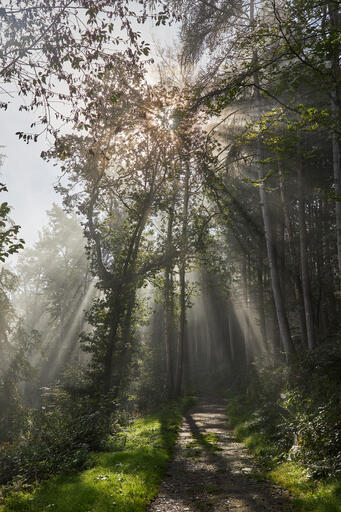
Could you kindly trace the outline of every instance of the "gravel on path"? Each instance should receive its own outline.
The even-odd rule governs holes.
[[[253,472],[257,471],[256,464],[248,454],[244,446],[236,441],[226,416],[226,401],[212,403],[201,402],[189,411],[185,416],[175,450],[174,457],[169,466],[159,494],[149,507],[148,512],[294,512],[294,508],[290,501],[288,493],[264,480],[260,480],[252,477]]]

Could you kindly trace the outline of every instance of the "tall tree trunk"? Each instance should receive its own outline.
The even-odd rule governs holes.
[[[336,221],[336,229],[337,251],[338,260],[339,280],[340,294],[341,292],[341,177],[340,140],[340,136],[337,132],[333,132],[332,137],[333,159],[333,165],[334,183],[336,199],[335,207]],[[332,104],[335,119],[339,119],[340,112],[335,101],[333,97]]]
[[[341,81],[340,58],[340,41],[339,37],[340,23],[340,8],[338,2],[329,2],[328,7],[331,33],[336,46],[332,48],[331,55],[332,71],[334,84],[334,88],[331,92],[331,105],[335,126],[332,133],[333,172],[336,201],[335,207],[336,211],[336,227],[337,249],[339,277],[339,291],[341,299],[341,159],[340,136],[340,123],[341,101]]]
[[[133,334],[132,327],[132,321],[136,300],[136,289],[134,285],[128,297],[126,310],[122,319],[121,330],[121,344],[119,353],[117,357],[117,369],[116,371],[117,375],[114,383],[116,394],[118,394],[124,383],[125,378],[130,365],[133,353],[133,348],[131,343]]]
[[[285,306],[286,308],[287,286],[288,276],[286,260],[285,241],[285,223],[283,218],[278,218],[276,227],[274,229],[276,245],[276,257],[278,264],[280,279],[280,284],[284,301]],[[277,216],[280,217],[280,215]]]
[[[294,291],[299,313],[299,320],[301,336],[303,344],[306,346],[308,345],[306,324],[304,303],[301,279],[298,266],[297,265],[294,244],[294,238],[293,231],[288,211],[285,189],[285,183],[281,167],[279,165],[279,178],[280,192],[284,221],[287,233],[288,239],[289,256],[292,269],[292,276],[294,287]]]
[[[264,293],[263,270],[264,265],[263,260],[262,248],[260,247],[258,256],[257,273],[258,295],[258,309],[260,329],[261,336],[262,338],[261,343],[266,349],[268,345],[266,322],[265,315]]]
[[[115,296],[112,308],[112,315],[110,315],[110,324],[109,333],[107,341],[105,354],[104,359],[103,391],[105,395],[110,392],[112,385],[112,378],[113,356],[116,347],[117,333],[121,317],[120,293]]]
[[[265,187],[262,165],[259,163],[262,159],[262,151],[260,138],[258,136],[256,151],[256,162],[258,174],[260,203],[264,225],[264,230],[269,263],[272,289],[282,345],[287,362],[293,350],[288,320],[285,309],[284,302],[280,285],[280,275],[276,258],[276,252],[271,225],[269,209]],[[259,91],[259,79],[258,72],[254,71],[255,95],[255,102],[257,114],[260,117],[262,110],[261,103],[261,99]],[[255,19],[254,10],[254,0],[250,0],[250,25],[253,29]],[[253,57],[255,64],[259,59],[255,50]]]
[[[271,282],[273,294],[277,317],[282,345],[287,361],[293,351],[293,349],[289,326],[281,290],[279,272],[275,255],[275,250],[269,212],[264,182],[262,182],[259,187],[260,201],[263,218],[266,243],[270,270]],[[258,165],[259,171],[258,176],[260,180],[263,180],[263,174],[260,165]]]
[[[243,259],[242,262],[242,302],[241,306],[243,339],[245,353],[246,367],[248,367],[251,361],[249,342],[250,344],[249,333],[249,299],[248,295],[247,270],[247,254],[245,253],[241,255]]]
[[[180,396],[184,380],[184,373],[189,371],[188,365],[185,364],[185,360],[188,364],[188,352],[186,332],[186,271],[187,249],[188,212],[189,196],[189,183],[190,173],[189,164],[187,161],[184,180],[184,194],[183,201],[182,224],[180,259],[179,275],[180,287],[180,313],[178,347],[178,356],[176,390],[176,395]],[[187,373],[186,377],[188,380],[189,376]]]
[[[304,304],[308,344],[309,350],[312,350],[314,346],[314,333],[313,316],[311,300],[310,283],[308,267],[307,246],[307,240],[305,216],[305,203],[303,189],[302,171],[301,162],[299,162],[297,172],[298,172],[299,192],[299,222],[300,244],[300,258],[301,266],[302,284]]]
[[[258,172],[260,204],[263,218],[266,244],[270,270],[271,283],[276,311],[282,346],[287,360],[288,360],[293,351],[292,341],[291,338],[289,324],[285,308],[280,282],[280,274],[278,266],[278,262],[276,256],[275,244],[271,224],[270,215],[262,168],[262,164],[258,163],[262,160],[261,140],[257,139],[257,146],[256,163]],[[256,101],[258,105],[257,112],[261,113],[260,104],[260,98],[258,90],[256,92]]]
[[[108,393],[111,389],[112,385],[113,365],[113,356],[117,340],[117,332],[121,322],[124,318],[125,312],[129,310],[131,295],[135,293],[136,281],[136,262],[143,232],[148,219],[150,204],[147,200],[141,212],[140,220],[137,223],[128,246],[127,255],[123,265],[120,285],[111,291],[114,297],[113,304],[110,308],[112,312],[110,330],[104,360],[104,374],[103,385],[104,393]],[[132,288],[134,290],[129,293],[126,291]]]
[[[230,300],[227,305],[228,309],[227,313],[228,321],[228,328],[230,349],[231,359],[231,367],[234,367],[235,359],[236,359],[235,346],[234,331],[233,327],[234,317],[232,309],[232,304]]]
[[[172,255],[171,255],[173,239],[173,224],[174,218],[175,196],[168,214],[167,238],[166,247],[166,263],[164,275],[164,295],[165,317],[165,340],[166,366],[167,376],[166,381],[168,398],[173,398],[174,394],[174,355],[175,350],[174,343],[174,332],[175,328],[174,321],[174,300],[173,277],[173,267],[174,267]]]

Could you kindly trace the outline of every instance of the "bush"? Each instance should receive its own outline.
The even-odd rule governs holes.
[[[109,406],[114,414],[114,406],[108,397],[105,401],[100,397],[95,397],[84,394],[76,396],[58,387],[50,389],[45,389],[40,409],[31,410],[28,414],[27,423],[27,429],[16,442],[4,443],[0,446],[0,484],[5,484],[15,480],[27,483],[39,480],[61,472],[69,472],[76,468],[84,467],[87,463],[89,451],[101,449],[108,434],[113,434],[117,426],[108,413]]]
[[[305,360],[299,360],[289,368],[283,365],[276,368],[261,368],[253,371],[247,388],[241,397],[235,398],[230,407],[230,412],[236,416],[240,436],[244,438],[250,434],[259,434],[272,443],[273,447],[270,456],[276,459],[295,459],[307,468],[312,476],[325,477],[335,477],[341,474],[341,418],[340,414],[341,398],[339,390],[341,389],[341,343],[335,342],[331,345],[323,344],[306,356]]]

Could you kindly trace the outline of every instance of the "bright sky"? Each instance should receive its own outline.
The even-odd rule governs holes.
[[[32,142],[27,144],[19,140],[15,133],[19,131],[30,131],[29,126],[35,120],[34,113],[27,113],[19,112],[16,107],[17,101],[14,97],[12,104],[7,111],[0,111],[2,121],[0,127],[0,153],[5,155],[3,165],[0,169],[0,182],[5,183],[9,192],[1,194],[0,202],[7,201],[11,207],[11,217],[15,223],[21,226],[20,236],[24,238],[27,246],[31,246],[38,238],[38,233],[47,222],[46,210],[50,209],[53,202],[61,204],[61,200],[53,187],[57,181],[59,172],[58,167],[54,167],[52,163],[46,163],[40,157],[41,150],[47,150],[47,143],[43,135],[36,143]],[[171,46],[176,37],[177,30],[174,26],[170,27],[153,27],[149,24],[144,26],[138,25],[138,29],[141,33],[143,39],[152,44],[154,38],[162,46]],[[11,257],[6,261],[11,264]]]
[[[50,208],[53,201],[60,202],[59,198],[52,187],[57,179],[58,169],[51,164],[47,164],[40,157],[40,152],[47,147],[43,138],[36,143],[25,144],[17,139],[16,131],[28,129],[34,117],[24,113],[19,112],[14,104],[5,112],[1,112],[2,121],[0,135],[1,152],[5,157],[0,173],[0,181],[6,184],[9,193],[1,195],[1,202],[5,200],[12,206],[11,217],[15,223],[21,225],[21,235],[28,245],[37,240],[38,232],[45,223],[47,219],[45,211]]]

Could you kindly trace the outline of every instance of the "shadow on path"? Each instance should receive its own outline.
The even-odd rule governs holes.
[[[161,487],[160,494],[149,508],[149,512],[178,512],[182,511],[195,512],[286,512],[295,510],[285,492],[267,482],[252,478],[252,472],[256,469],[255,464],[250,458],[242,444],[237,443],[227,422],[225,411],[226,403],[208,403],[202,402],[185,415],[182,427],[177,444],[173,461],[169,465],[166,477]]]

